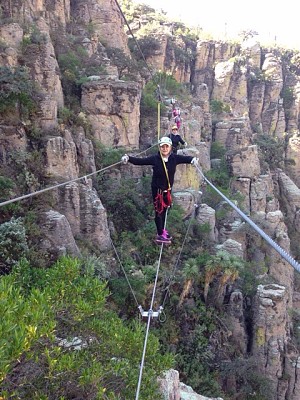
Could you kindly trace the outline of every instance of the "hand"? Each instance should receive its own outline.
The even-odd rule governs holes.
[[[191,164],[196,167],[198,166],[199,160],[199,159],[195,157],[191,160]]]
[[[126,153],[123,157],[122,155],[121,161],[123,164],[127,164],[127,163],[129,159],[129,157]]]
[[[185,149],[187,146],[187,142],[185,142],[184,145]]]

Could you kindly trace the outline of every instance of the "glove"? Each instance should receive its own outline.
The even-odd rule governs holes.
[[[122,155],[121,161],[123,164],[127,164],[127,163],[129,159],[129,157],[126,153],[123,157]]]
[[[195,157],[191,160],[191,164],[196,167],[198,166],[199,159]]]
[[[187,146],[187,142],[185,142],[184,145],[185,149]]]

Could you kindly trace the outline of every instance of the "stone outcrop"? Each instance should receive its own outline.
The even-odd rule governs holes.
[[[289,221],[296,231],[300,233],[300,190],[296,184],[282,171],[278,170],[278,180],[282,203]]]
[[[179,381],[179,375],[178,371],[170,369],[172,370],[167,370],[159,380],[160,389],[165,400],[222,400],[222,398],[210,398],[197,394],[191,387],[186,385]]]
[[[199,205],[201,196],[199,192],[191,190],[186,190],[188,191],[180,192],[182,191],[174,192],[172,195],[173,200],[175,204],[177,204],[182,207],[183,211],[184,209],[184,214],[183,218],[192,218],[194,217],[196,212],[197,212],[197,205],[198,203]]]
[[[57,191],[56,199],[57,203],[56,207],[65,215],[70,225],[74,237],[86,241],[99,250],[102,251],[108,250],[111,246],[110,235],[108,224],[106,211],[97,193],[92,187],[92,180],[87,178],[86,183],[81,183],[73,182],[66,185]]]
[[[216,227],[216,223],[215,210],[207,205],[208,204],[201,203],[197,211],[197,215],[196,219],[199,224],[201,225],[208,224],[210,228],[210,230],[208,234],[209,238],[210,242],[211,241],[215,243],[218,237],[218,232]]]
[[[244,118],[235,118],[228,121],[221,121],[216,124],[214,136],[216,141],[223,145],[227,150],[237,150],[250,145],[251,143],[251,130],[248,118]]]
[[[50,177],[58,177],[68,179],[78,178],[78,168],[76,147],[72,137],[67,130],[63,132],[65,137],[56,136],[48,139],[45,150],[46,154],[46,175]]]
[[[243,65],[241,68],[239,64],[234,58],[229,60],[219,62],[215,67],[215,74],[212,94],[212,98],[216,100],[221,101],[229,105],[234,116],[240,116],[248,113],[247,92],[247,88],[246,69]]]
[[[103,80],[85,83],[82,87],[82,106],[85,111],[93,129],[93,136],[102,143],[107,146],[120,146],[137,148],[139,144],[139,131],[140,111],[139,106],[141,94],[141,90],[140,85],[134,82],[114,81]]]
[[[111,0],[76,0],[71,3],[71,9],[72,15],[76,23],[75,30],[78,29],[82,32],[87,32],[89,25],[92,29],[93,33],[93,40],[104,44],[110,47],[114,47],[123,50],[125,54],[129,55],[129,50],[127,44],[127,37],[123,28],[124,24],[123,18],[119,10],[115,1]]]
[[[230,239],[225,240],[222,244],[216,246],[217,249],[225,251],[237,257],[239,257],[243,259],[244,257],[243,247],[241,243],[240,243],[235,240],[228,238]]]
[[[260,165],[258,156],[257,145],[253,145],[246,148],[242,148],[238,151],[227,153],[227,159],[231,169],[232,175],[239,177],[250,178],[260,175]]]
[[[254,334],[253,347],[252,351],[257,361],[258,372],[268,379],[271,389],[268,398],[273,399],[281,399],[288,398],[292,400],[297,400],[299,393],[295,393],[295,385],[299,386],[299,378],[297,378],[297,360],[294,355],[290,358],[287,353],[289,337],[288,298],[288,294],[285,286],[274,284],[268,285],[259,285],[254,307]],[[294,371],[291,371],[292,364]]]
[[[80,252],[74,239],[72,231],[69,223],[66,217],[58,212],[53,210],[49,210],[44,216],[45,221],[41,227],[44,237],[40,245],[42,250],[46,251],[53,255],[55,260],[58,257],[69,254],[76,257],[80,255]]]

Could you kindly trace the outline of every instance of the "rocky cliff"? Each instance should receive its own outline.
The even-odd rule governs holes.
[[[13,197],[96,172],[98,147],[125,148],[131,153],[157,141],[157,129],[151,118],[141,112],[141,99],[145,85],[150,78],[143,67],[133,63],[134,57],[129,48],[124,21],[115,1],[111,0],[42,0],[38,1],[2,0],[1,5],[0,36],[1,99],[0,112],[0,175],[14,181],[7,195]],[[205,174],[219,164],[218,156],[212,161],[211,153],[214,142],[223,147],[231,176],[230,190],[241,196],[242,209],[286,250],[296,257],[299,234],[300,165],[299,161],[300,85],[299,54],[289,50],[263,47],[251,36],[236,44],[204,39],[179,31],[180,26],[166,20],[153,22],[153,17],[135,13],[129,22],[137,38],[150,38],[155,45],[147,54],[146,61],[153,70],[170,74],[187,89],[189,95],[181,98],[180,103],[183,120],[181,132],[189,146],[181,152],[196,155]],[[203,180],[194,172],[183,166],[178,172],[174,187],[174,199],[185,210],[185,218],[193,215],[200,225],[209,224],[209,240],[215,249],[225,249],[258,267],[254,272],[259,282],[252,297],[227,284],[221,297],[229,323],[226,344],[238,343],[237,359],[255,358],[257,370],[269,381],[268,400],[299,400],[299,351],[294,332],[300,327],[291,316],[299,298],[293,268],[246,226],[236,212],[227,212],[224,218],[215,218],[222,208],[220,201],[213,206],[200,200],[199,187]],[[85,244],[102,252],[110,251],[113,229],[101,200],[101,185],[93,178],[72,182],[56,190],[44,201],[37,200],[30,205],[39,215],[39,248],[53,259],[63,254],[81,255]],[[258,139],[263,135],[279,150],[276,160],[266,157],[268,149],[262,154]],[[226,393],[239,392],[242,384],[238,378],[219,379]],[[166,132],[172,123],[162,111],[161,131]],[[228,361],[230,352],[223,351],[216,345],[214,349],[219,358]],[[139,182],[147,170],[130,170],[130,175]],[[119,172],[113,171],[110,176],[116,183],[121,180]],[[12,214],[8,209],[0,220],[4,223]],[[179,398],[177,394],[166,394],[168,399]],[[195,211],[193,204],[200,201],[200,207]]]

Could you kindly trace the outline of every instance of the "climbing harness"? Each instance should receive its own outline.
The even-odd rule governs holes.
[[[159,189],[155,198],[154,205],[155,211],[159,214],[160,214],[167,208],[171,206],[172,202],[171,191],[170,189],[162,191],[163,190]]]

